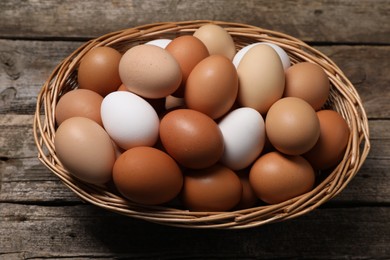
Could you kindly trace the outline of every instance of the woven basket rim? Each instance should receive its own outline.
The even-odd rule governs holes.
[[[88,41],[75,50],[56,67],[44,84],[38,94],[33,126],[34,139],[38,150],[38,159],[50,170],[70,189],[82,199],[104,209],[135,218],[166,225],[191,228],[212,228],[229,229],[248,228],[298,217],[313,210],[334,197],[342,191],[356,174],[365,160],[370,150],[368,120],[360,98],[355,88],[337,65],[327,56],[298,39],[286,34],[246,24],[209,20],[193,20],[177,22],[164,22],[142,25],[109,33]],[[90,49],[100,46],[109,46],[123,52],[132,46],[157,38],[172,38],[186,34],[192,34],[198,27],[209,23],[213,23],[224,27],[234,39],[237,49],[254,42],[262,41],[277,44],[287,52],[293,64],[302,61],[308,61],[320,65],[325,71],[331,83],[331,92],[327,105],[341,114],[349,125],[351,132],[344,158],[340,164],[331,172],[311,191],[290,200],[275,205],[261,205],[246,209],[223,212],[195,212],[169,206],[149,206],[141,205],[131,202],[103,187],[84,183],[72,177],[64,168],[56,155],[54,146],[55,126],[55,106],[59,96],[67,91],[77,87],[75,80],[75,72],[81,59]]]

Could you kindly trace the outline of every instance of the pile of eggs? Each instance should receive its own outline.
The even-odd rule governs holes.
[[[286,52],[278,45],[263,42],[253,43],[237,51],[232,37],[224,28],[214,24],[206,24],[190,35],[179,36],[173,39],[158,39],[131,47],[123,54],[108,46],[95,47],[88,51],[81,60],[77,72],[78,88],[61,95],[56,106],[55,115],[57,126],[54,143],[57,156],[65,168],[76,178],[88,183],[111,188],[130,201],[146,205],[159,205],[177,201],[185,208],[195,211],[224,211],[251,207],[259,203],[272,204],[279,203],[303,194],[314,188],[318,171],[335,167],[343,158],[349,137],[349,128],[344,118],[335,111],[323,108],[330,91],[329,78],[321,66],[308,62],[302,62],[292,65]]]

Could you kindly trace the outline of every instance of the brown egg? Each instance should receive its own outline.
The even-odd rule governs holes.
[[[177,90],[180,85],[182,78],[181,70],[179,65],[175,58],[166,50],[154,45],[144,44],[135,46],[126,51],[122,57],[119,64],[119,75],[124,85],[132,92],[146,98],[162,98],[171,94]]]
[[[269,204],[274,204],[282,202],[308,192],[313,188],[315,180],[315,174],[313,169],[309,163],[302,156],[290,156],[277,152],[271,152],[262,156],[255,162],[250,171],[249,180],[252,187],[258,198]]]
[[[209,167],[218,161],[222,156],[224,149],[224,144],[222,134],[217,124],[211,118],[200,112],[189,109],[177,109],[166,114],[162,119],[160,125],[160,138],[163,145],[167,152],[177,161],[182,165],[189,168],[199,169]]]
[[[59,125],[65,120],[72,117],[78,116],[85,117],[91,119],[97,123],[102,126],[102,122],[100,113],[100,109],[103,98],[102,96],[91,90],[85,89],[76,89],[66,93],[61,97],[56,106],[55,116],[57,124]]]
[[[184,97],[184,90],[187,79],[189,75],[192,70],[200,61],[209,56],[209,53],[205,45],[197,38],[193,36],[189,35],[183,35],[185,36],[180,36],[174,39],[167,45],[165,49],[172,54],[172,56],[176,59],[180,66],[182,74],[182,81],[179,89],[175,91],[172,95],[178,97]]]
[[[165,203],[171,200],[177,196],[181,189],[183,184],[183,176],[179,167],[175,161],[167,154],[157,149],[150,147],[137,147],[129,149],[125,152],[117,159],[113,168],[113,181],[119,192],[125,197],[132,201],[143,204],[150,205],[155,205]]]
[[[232,209],[240,200],[242,192],[242,185],[237,175],[233,171],[226,167],[219,164],[215,164],[209,168],[200,170],[195,170],[187,171],[184,176],[184,182],[182,191],[180,197],[182,200],[183,204],[191,210],[196,211],[226,211]]]
[[[315,111],[307,102],[299,98],[293,97],[287,97],[279,100],[272,105],[267,114],[265,122],[267,136],[272,145],[278,150],[283,153],[291,155],[300,155],[310,150],[314,146],[318,139],[320,134],[320,127],[319,120]]]
[[[238,79],[237,72],[231,61],[224,56],[220,55],[211,55],[198,63],[192,71],[188,78],[185,90],[185,100],[187,107],[201,112],[215,119],[220,117],[227,113],[233,105],[236,99],[238,91]]]
[[[284,95],[286,97],[296,97],[301,98],[309,103],[316,111],[320,109],[325,103],[328,98],[330,90],[330,82],[328,77],[323,69],[318,65],[313,63],[307,62],[302,62],[294,65],[287,69],[285,73],[286,80],[285,84]]]
[[[320,124],[320,136],[317,142],[313,148],[308,152],[303,155],[311,164],[315,169],[327,169],[336,165],[341,161],[344,155],[346,147],[348,143],[350,132],[348,125],[344,119],[340,114],[335,111],[331,110],[322,110],[317,112]]]
[[[242,193],[241,198],[239,202],[235,207],[235,208],[240,209],[244,209],[253,207],[258,201],[258,199],[249,181],[249,171],[250,170],[247,169],[236,172],[236,173],[240,180],[242,185]]]
[[[120,60],[122,56],[118,51],[110,47],[97,47],[87,52],[81,61],[78,70],[78,79],[79,87],[83,89],[89,89],[95,91],[103,97],[112,92],[117,90],[121,83],[118,69]]]
[[[56,154],[63,165],[72,175],[86,182],[96,184],[103,184],[107,182],[111,179],[111,173],[116,157],[114,146],[109,136],[101,126],[91,119],[82,117],[73,117],[66,120],[60,125],[56,131],[54,142]]]

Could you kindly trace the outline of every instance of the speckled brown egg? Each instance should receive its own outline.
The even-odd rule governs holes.
[[[303,194],[309,191],[313,188],[315,180],[315,174],[313,169],[309,163],[301,156],[291,156],[285,155],[279,152],[271,152],[262,156],[255,162],[250,171],[249,178],[250,183],[257,197],[268,204],[274,204],[279,203]]]
[[[219,164],[216,164],[206,169],[198,170],[190,170],[186,172],[185,171],[183,188],[180,197],[184,205],[191,210],[196,211],[226,211],[232,209],[240,200],[242,192],[242,185],[237,175],[233,171],[226,167]]]
[[[216,122],[206,115],[197,111],[189,109],[177,109],[168,113],[161,119],[160,126],[160,136],[161,142],[168,153],[183,166],[196,169],[205,168],[210,166],[217,162],[222,156],[224,149],[224,144],[222,134]]]
[[[97,47],[90,50],[85,55],[81,60],[78,69],[78,78],[77,78],[80,88],[93,90],[99,94],[103,97],[112,92],[117,90],[121,83],[122,83],[119,74],[119,63],[122,56],[118,51],[110,47],[103,46],[105,47]]]

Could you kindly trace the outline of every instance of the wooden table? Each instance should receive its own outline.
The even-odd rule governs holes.
[[[117,258],[160,259],[174,258],[183,259],[267,259],[271,258],[344,259],[390,259],[390,56],[390,0],[297,1],[235,0],[176,1],[106,0],[65,1],[1,0],[0,5],[0,259],[34,259],[38,258],[105,259]],[[47,169],[37,159],[37,151],[33,139],[32,124],[37,94],[50,73],[59,62],[86,41],[112,31],[152,22],[189,20],[210,19],[246,23],[286,33],[303,40],[327,55],[337,63],[354,85],[361,96],[369,119],[371,139],[371,151],[363,167],[342,193],[332,200],[309,214],[292,220],[245,230],[199,230],[168,227],[126,217],[106,211],[83,202],[69,190]]]

